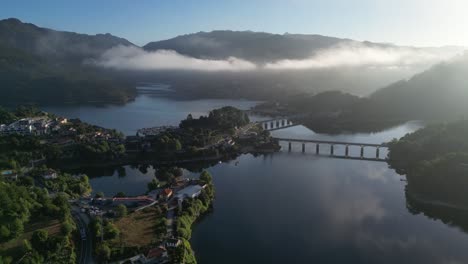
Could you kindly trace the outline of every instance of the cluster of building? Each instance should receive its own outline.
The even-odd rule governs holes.
[[[7,170],[0,170],[0,175],[6,179],[11,180],[17,180],[19,175],[18,174],[18,173],[13,170],[9,169],[5,169]],[[42,171],[40,175],[44,180],[50,180],[58,178],[58,174],[55,170],[49,169]]]
[[[114,212],[113,208],[117,206],[122,204],[129,208],[140,210],[153,205],[158,202],[150,196],[138,196],[136,197],[115,197],[109,198],[105,197],[99,198],[82,198],[80,202],[80,207],[82,211],[88,213],[91,217],[102,216],[106,214],[112,215]]]
[[[146,253],[148,254],[140,254],[130,258],[116,262],[116,264],[158,264],[169,263],[169,258],[166,247],[162,245],[151,249]]]
[[[61,118],[51,119],[48,117],[37,117],[25,118],[18,120],[8,125],[4,124],[0,124],[0,135],[18,134],[27,135],[44,135],[49,133],[52,131],[56,131],[60,129],[60,124],[67,123],[67,118]]]
[[[158,203],[168,205],[169,210],[175,210],[177,206],[181,207],[184,200],[196,198],[200,195],[206,186],[200,184],[198,180],[192,179],[188,179],[179,177],[170,187],[159,188],[148,193],[149,194],[134,197],[90,198],[80,198],[80,206],[83,212],[87,212],[92,217],[102,216],[100,217],[111,216],[116,206],[122,204],[134,210],[140,210]],[[158,264],[169,263],[170,259],[167,249],[179,247],[182,242],[180,239],[172,237],[168,232],[170,238],[166,239],[162,244],[154,248],[148,250],[146,254],[142,253],[127,259],[121,260],[113,263],[120,264],[126,263],[137,264]]]
[[[138,130],[136,135],[139,137],[156,136],[164,132],[177,130],[179,128],[175,126],[161,126],[159,127],[143,128]]]
[[[197,180],[184,179],[180,179],[170,188],[165,188],[157,189],[148,193],[148,196],[152,197],[153,199],[158,201],[177,204],[181,206],[183,201],[189,198],[193,199],[198,197],[206,186],[207,185],[200,185]]]

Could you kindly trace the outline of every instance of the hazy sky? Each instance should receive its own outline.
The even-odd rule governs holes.
[[[407,45],[425,46],[458,45],[468,46],[468,0],[284,0],[115,0],[83,0],[75,1],[53,0],[1,0],[0,11],[0,18],[16,17],[24,21],[51,28],[92,34],[108,32],[126,38],[135,43],[142,45],[150,41],[170,38],[182,34],[219,29],[245,30],[262,31],[276,33],[294,33],[317,34]]]

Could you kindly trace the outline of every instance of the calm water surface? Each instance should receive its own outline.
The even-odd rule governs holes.
[[[264,156],[243,155],[234,161],[217,165],[207,169],[213,174],[217,192],[213,212],[207,215],[195,226],[192,240],[192,244],[200,264],[282,263],[468,263],[468,235],[457,228],[420,214],[413,214],[408,210],[405,195],[405,182],[386,163],[354,160],[334,159],[313,154],[314,145],[307,146],[307,154],[300,153],[300,145],[294,145],[291,154],[286,151]],[[206,113],[209,109],[227,104],[247,108],[256,102],[245,101],[205,100],[184,102],[144,95],[127,106],[100,108],[55,108],[57,113],[75,116],[102,126],[113,127],[132,134],[137,127],[152,125],[176,124],[189,113]],[[109,196],[121,190],[131,195],[142,194],[146,189],[146,184],[153,178],[154,172],[153,168],[139,169],[127,166],[119,170],[95,171],[91,183],[95,191],[103,191]],[[356,142],[381,143],[399,137],[420,127],[419,123],[409,123],[379,133],[369,134],[350,134],[333,136],[317,134],[301,126],[273,132],[283,137],[343,140]],[[366,152],[366,156],[373,157],[376,151],[370,148]],[[190,177],[196,175],[185,170],[186,175]],[[351,149],[351,153],[358,153],[360,149]],[[335,152],[344,151],[338,147]]]
[[[201,115],[206,115],[210,110],[226,106],[235,106],[240,109],[248,109],[257,104],[257,102],[245,100],[211,99],[193,100],[177,100],[168,98],[166,95],[170,95],[171,91],[166,85],[154,85],[152,86],[144,86],[138,87],[139,94],[135,100],[123,106],[71,106],[45,107],[44,110],[50,112],[63,116],[71,118],[78,118],[89,123],[109,128],[117,129],[128,135],[135,135],[139,128],[167,125],[178,125],[181,120],[186,118],[189,113],[194,117],[198,117]]]

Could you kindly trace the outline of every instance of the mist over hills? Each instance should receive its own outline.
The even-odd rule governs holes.
[[[344,131],[377,131],[412,120],[423,120],[429,122],[452,121],[468,118],[468,85],[467,81],[468,67],[468,54],[464,54],[445,62],[438,64],[423,72],[418,74],[407,80],[402,80],[378,90],[367,97],[358,97],[341,92],[326,92],[315,95],[305,95],[286,97],[278,101],[294,114],[300,113],[304,115],[301,122],[313,130],[318,132],[337,133]],[[271,112],[274,107],[265,105],[258,109],[265,108]]]
[[[275,101],[291,96],[307,98],[321,92],[337,90],[361,96],[373,95],[368,100],[378,103],[380,109],[390,109],[397,104],[387,103],[396,100],[399,105],[394,112],[411,113],[413,106],[423,110],[426,105],[442,106],[451,102],[452,98],[461,102],[460,92],[466,94],[461,80],[468,67],[460,61],[468,61],[465,55],[453,61],[448,59],[464,50],[460,47],[425,48],[401,47],[396,45],[357,41],[317,35],[286,34],[282,35],[247,31],[222,31],[202,32],[180,36],[163,41],[151,42],[143,47],[139,47],[125,39],[108,34],[89,35],[43,28],[14,19],[0,20],[0,82],[4,84],[0,90],[0,102],[17,103],[50,103],[87,102],[122,103],[132,99],[136,95],[135,85],[139,82],[162,82],[170,84],[184,97],[214,97],[245,98]],[[441,87],[455,90],[441,95]],[[438,66],[430,67],[445,60],[449,61]],[[429,98],[417,100],[416,95]]]
[[[100,69],[82,66],[83,61],[90,58],[97,57],[106,50],[116,45],[134,45],[125,40],[106,34],[101,34],[93,36],[68,32],[57,31],[38,27],[32,24],[24,23],[16,19],[0,20],[0,81],[1,85],[0,92],[0,102],[7,105],[26,104],[53,104],[76,103],[123,103],[135,97],[135,89],[132,85],[111,75]]]
[[[383,108],[386,108],[396,116],[412,119],[436,120],[441,119],[456,119],[468,117],[468,52],[449,61],[438,64],[423,72],[416,75],[410,79],[397,82],[385,88],[378,90],[370,96],[370,99]]]
[[[148,43],[141,49],[134,47],[116,47],[106,52],[97,62],[98,66],[123,71],[144,71],[153,73],[165,71],[165,77],[156,78],[159,74],[148,74],[155,80],[169,81],[174,87],[184,93],[199,96],[231,97],[235,96],[266,100],[274,99],[285,94],[306,93],[312,94],[332,90],[340,90],[362,96],[366,96],[378,89],[399,80],[409,78],[415,74],[425,70],[434,64],[449,58],[462,51],[461,47],[423,48],[411,47],[402,47],[390,44],[364,42],[317,35],[285,34],[281,35],[260,32],[242,31],[212,31],[185,35],[166,40]],[[167,75],[178,75],[170,80]]]

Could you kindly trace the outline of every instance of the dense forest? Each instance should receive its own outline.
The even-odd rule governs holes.
[[[13,260],[23,259],[21,263],[75,263],[76,259],[74,245],[72,241],[74,232],[76,227],[71,215],[70,206],[68,202],[69,194],[76,194],[72,191],[68,193],[56,192],[55,196],[50,196],[47,188],[36,187],[33,181],[23,181],[9,182],[0,178],[0,263],[17,263]],[[64,181],[56,182],[58,189],[62,189],[71,186]],[[73,178],[69,176],[62,176],[68,180]],[[85,179],[88,189],[87,177]]]
[[[180,124],[180,128],[185,129],[232,129],[236,127],[240,127],[250,123],[248,115],[244,112],[236,108],[228,106],[218,109],[211,110],[208,116],[202,116],[198,119],[194,119],[191,114],[184,120],[182,120]]]
[[[468,194],[466,191],[468,186],[468,140],[466,136],[468,133],[468,121],[463,120],[444,124],[432,125],[425,128],[405,136],[399,140],[392,141],[389,145],[390,151],[388,157],[389,163],[399,174],[406,174],[408,182],[407,188],[408,194],[430,201],[435,201],[468,208]]]

